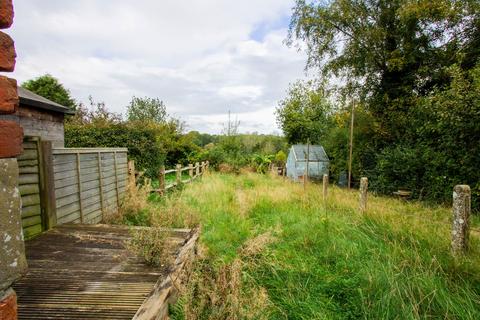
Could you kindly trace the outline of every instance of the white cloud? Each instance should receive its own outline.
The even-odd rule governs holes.
[[[174,1],[82,0],[71,1],[57,0],[23,0],[15,2],[15,25],[9,32],[15,40],[18,56],[15,77],[22,81],[47,73],[54,75],[69,88],[76,100],[85,101],[90,94],[97,100],[103,100],[114,112],[123,112],[133,95],[157,97],[164,100],[170,113],[183,119],[193,129],[210,132],[219,132],[229,110],[241,120],[241,131],[278,132],[273,112],[278,100],[284,96],[288,83],[304,76],[305,57],[294,49],[287,48],[283,43],[286,36],[286,24],[294,0],[231,1],[211,0]]]

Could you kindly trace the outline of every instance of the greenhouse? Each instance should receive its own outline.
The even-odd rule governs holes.
[[[286,175],[294,181],[302,181],[307,174],[310,179],[321,179],[324,174],[328,174],[329,170],[329,159],[323,147],[319,145],[302,145],[298,144],[291,147],[288,156],[286,166]]]

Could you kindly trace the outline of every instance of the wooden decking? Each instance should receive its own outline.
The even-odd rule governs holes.
[[[26,243],[26,251],[29,268],[29,273],[14,285],[18,297],[19,319],[131,319],[135,317],[141,319],[147,305],[157,305],[156,299],[161,291],[168,287],[170,273],[176,269],[183,268],[184,264],[177,261],[172,265],[161,268],[150,267],[144,264],[142,259],[125,249],[125,241],[130,238],[129,228],[103,225],[72,225],[59,226]],[[177,230],[171,234],[172,254],[182,253],[184,247],[191,247],[192,233],[188,230]],[[151,310],[146,313],[157,312]]]

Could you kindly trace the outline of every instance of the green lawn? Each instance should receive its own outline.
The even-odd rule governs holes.
[[[472,249],[466,258],[455,261],[449,254],[450,226],[450,210],[442,207],[426,207],[421,204],[370,195],[367,215],[358,213],[358,193],[331,187],[327,203],[322,203],[321,186],[309,185],[305,193],[302,186],[277,178],[253,174],[236,176],[232,175],[210,174],[165,198],[154,197],[151,201],[150,220],[152,224],[180,226],[200,224],[202,228],[200,257],[188,286],[182,290],[182,297],[172,309],[172,319],[457,319],[480,319],[480,265],[479,242],[475,233],[471,239]]]

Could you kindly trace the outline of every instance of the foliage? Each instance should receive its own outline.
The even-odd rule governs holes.
[[[452,66],[449,70],[449,75],[453,78],[451,83],[445,90],[438,90],[420,99],[416,109],[412,111],[411,124],[405,137],[405,143],[408,147],[400,145],[385,149],[379,157],[379,161],[375,171],[380,179],[379,184],[395,186],[399,184],[407,184],[413,191],[417,190],[418,195],[431,200],[450,201],[453,188],[456,184],[467,184],[471,186],[472,192],[472,205],[478,210],[480,203],[480,174],[477,169],[479,161],[480,147],[477,140],[480,135],[480,128],[478,124],[480,117],[480,64],[469,71],[463,71],[457,66]],[[404,167],[403,177],[399,177],[400,167]]]
[[[158,139],[162,132],[168,133],[169,129],[164,127],[137,125],[126,123],[117,123],[101,126],[93,124],[76,125],[67,123],[65,126],[65,147],[121,147],[128,148],[128,152],[129,158],[135,160],[137,170],[145,170],[146,177],[155,178],[158,174],[158,170],[165,160],[166,151],[163,144]]]
[[[328,204],[322,201],[321,186],[311,184],[306,190],[300,185],[262,175],[222,175],[214,173],[203,178],[201,182],[189,185],[181,192],[174,195],[156,211],[160,215],[173,206],[196,211],[202,225],[201,246],[205,248],[189,285],[183,292],[173,310],[173,319],[229,319],[229,310],[239,302],[236,316],[244,319],[258,310],[258,302],[262,301],[263,315],[270,319],[414,319],[435,318],[474,319],[480,311],[479,268],[480,251],[478,235],[472,232],[472,249],[464,259],[456,260],[450,255],[451,209],[369,195],[368,214],[358,214],[358,193],[333,187],[328,191]]]
[[[279,150],[276,154],[274,159],[275,163],[277,166],[281,167],[285,166],[287,160],[287,156],[285,152],[283,150]]]
[[[268,170],[274,158],[274,155],[261,155],[255,154],[251,159],[251,163],[252,165],[255,169],[257,173],[266,173]]]
[[[327,116],[331,108],[324,95],[323,89],[313,82],[296,82],[289,88],[288,95],[284,100],[280,101],[279,105],[276,111],[278,125],[282,128],[286,139],[290,144],[303,143],[307,143],[307,139],[312,143],[320,143],[323,139],[329,126],[328,120]]]
[[[164,103],[157,98],[150,98],[148,97],[140,98],[133,96],[129,106],[127,108],[127,117],[128,121],[152,122],[159,123],[165,123],[168,121],[168,117],[166,109]]]
[[[305,43],[308,57],[307,66],[320,68],[322,76],[326,79],[341,77],[344,93],[356,93],[362,100],[366,100],[368,108],[378,120],[382,129],[379,133],[386,142],[398,140],[403,135],[409,123],[408,114],[410,110],[415,108],[415,95],[429,92],[435,87],[442,87],[449,82],[444,69],[457,61],[463,68],[470,68],[476,63],[479,53],[480,3],[475,0],[458,1],[454,0],[441,0],[437,1],[423,0],[418,1],[400,0],[387,1],[381,0],[363,0],[357,1],[347,0],[313,1],[297,0],[291,22],[288,41],[291,45],[297,40]]]
[[[58,80],[49,74],[44,75],[34,79],[28,80],[22,83],[22,87],[50,100],[75,111],[76,107],[76,101],[71,97],[70,91],[65,88]]]
[[[270,156],[282,150],[287,150],[287,145],[285,139],[279,136],[258,134],[238,134],[229,136],[217,136],[212,140],[216,142],[208,144],[191,159],[196,160],[208,160],[215,169],[222,163],[228,164],[235,172],[239,172],[241,167],[252,165],[252,159],[257,156],[261,157]]]

